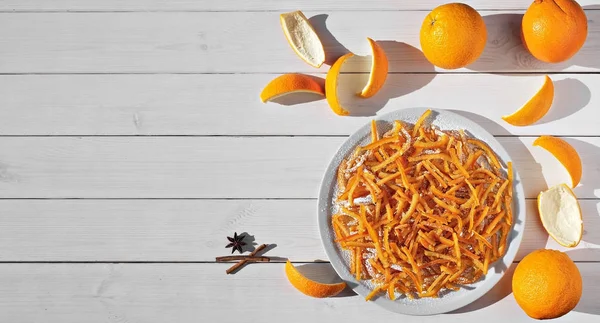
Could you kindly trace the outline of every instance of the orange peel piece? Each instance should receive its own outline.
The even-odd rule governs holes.
[[[314,67],[319,68],[325,61],[325,53],[323,45],[317,34],[307,18],[300,10],[287,13],[280,14],[280,20],[283,31],[288,42],[296,54],[305,62]]]
[[[373,40],[371,38],[367,38],[372,50],[372,62],[371,69],[369,77],[368,82],[361,92],[356,95],[362,98],[369,98],[375,95],[383,86],[386,80],[389,66],[387,57],[384,50]]]
[[[343,282],[334,284],[326,284],[317,282],[309,279],[302,275],[292,264],[289,260],[286,262],[285,269],[286,275],[291,284],[297,289],[304,294],[312,297],[321,298],[329,297],[334,296],[338,294],[345,289],[347,283]]]
[[[583,222],[581,209],[576,197],[572,190],[566,184],[560,184],[538,194],[537,203],[540,218],[543,226],[550,236],[559,244],[566,247],[574,247],[578,245],[582,238],[583,230]]]
[[[274,79],[266,85],[260,95],[261,101],[265,103],[290,93],[312,93],[325,96],[324,88],[314,77],[302,74],[284,74]]]
[[[545,77],[544,83],[535,95],[522,107],[511,115],[503,116],[502,119],[512,125],[517,126],[525,126],[533,124],[543,117],[549,110],[552,104],[554,96],[554,86],[552,81],[547,74]]]
[[[341,69],[342,66],[347,59],[355,55],[351,53],[347,53],[339,58],[331,67],[327,74],[326,79],[325,85],[326,93],[326,98],[332,110],[337,114],[341,116],[345,116],[349,115],[349,111],[348,111],[341,106],[338,95],[337,96],[338,81]]]
[[[550,152],[553,156],[557,158],[560,163],[565,167],[571,178],[573,188],[579,184],[582,174],[582,163],[579,155],[575,149],[568,143],[565,140],[551,136],[544,135],[539,137],[534,141],[533,146],[538,146],[543,148]]]

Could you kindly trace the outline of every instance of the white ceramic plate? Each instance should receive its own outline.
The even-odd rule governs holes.
[[[522,239],[525,220],[525,194],[517,171],[513,166],[514,172],[513,213],[514,223],[509,238],[507,251],[502,258],[491,265],[487,275],[477,282],[459,290],[445,293],[440,298],[427,298],[410,300],[404,296],[392,302],[387,296],[376,297],[373,302],[392,312],[414,315],[430,315],[448,312],[466,306],[481,297],[493,287],[501,278],[514,259]],[[321,237],[324,247],[333,267],[340,276],[355,292],[364,297],[369,294],[373,287],[368,281],[357,281],[349,271],[349,255],[334,242],[335,235],[331,226],[331,219],[334,209],[334,201],[337,188],[336,176],[338,165],[345,158],[359,145],[363,145],[370,140],[370,124],[367,124],[351,135],[339,149],[328,166],[323,179],[319,195],[318,206],[318,220]],[[454,113],[443,110],[433,110],[432,124],[443,130],[455,130],[464,129],[467,134],[486,142],[499,157],[504,165],[511,159],[506,151],[498,141],[482,127],[470,120]],[[380,135],[391,128],[394,120],[400,120],[414,124],[426,109],[422,108],[409,108],[395,111],[376,118],[378,128]]]

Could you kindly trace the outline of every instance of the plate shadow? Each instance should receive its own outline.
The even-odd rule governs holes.
[[[510,295],[512,292],[512,279],[517,263],[513,263],[507,270],[504,275],[500,280],[490,291],[480,298],[472,303],[464,307],[448,313],[450,314],[461,314],[479,310],[485,308],[494,304]]]

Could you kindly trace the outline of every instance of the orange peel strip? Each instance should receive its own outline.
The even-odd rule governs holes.
[[[501,118],[513,126],[525,126],[533,124],[544,116],[550,108],[552,104],[554,96],[554,86],[552,81],[547,74],[545,77],[544,83],[538,92],[522,107],[511,115],[504,116]]]
[[[371,69],[369,77],[368,82],[362,90],[357,95],[362,98],[369,98],[375,95],[383,86],[386,80],[389,66],[387,57],[384,50],[371,38],[367,38],[371,48],[372,54],[372,62]]]
[[[338,80],[342,65],[349,58],[355,55],[351,53],[347,53],[339,58],[331,67],[327,74],[326,79],[326,98],[332,110],[337,114],[341,116],[345,116],[349,115],[349,111],[348,111],[341,106],[337,93],[338,84]]]
[[[324,87],[311,76],[302,74],[284,74],[274,79],[266,85],[260,95],[261,101],[264,103],[268,102],[285,95],[293,93],[312,93],[325,96]]]
[[[543,148],[550,152],[553,156],[557,158],[560,163],[565,167],[571,178],[572,184],[572,188],[576,187],[580,182],[582,175],[582,163],[579,155],[577,152],[569,143],[562,139],[551,136],[544,135],[539,137],[534,141],[533,146],[538,146]]]
[[[321,283],[311,280],[307,278],[298,271],[292,264],[289,260],[286,262],[285,269],[286,275],[291,284],[297,289],[304,294],[312,297],[321,298],[329,297],[334,296],[338,294],[345,289],[347,283],[343,282],[334,284],[327,284]]]

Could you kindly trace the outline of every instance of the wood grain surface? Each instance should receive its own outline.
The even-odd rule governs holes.
[[[84,318],[86,322],[162,322],[174,320],[185,323],[198,322],[198,318],[209,318],[219,322],[236,323],[242,319],[253,322],[262,322],[285,316],[287,321],[339,321],[360,322],[367,318],[371,320],[433,323],[441,321],[454,323],[483,321],[494,322],[537,322],[528,318],[516,303],[511,293],[510,282],[514,266],[509,269],[506,276],[485,296],[467,307],[447,314],[422,317],[411,317],[388,312],[371,303],[366,303],[362,297],[346,292],[340,297],[321,299],[311,298],[301,294],[288,283],[282,263],[252,264],[234,275],[225,275],[227,264],[0,264],[0,305],[3,309],[3,316],[24,322],[39,321],[78,323]],[[594,322],[600,313],[597,306],[598,284],[600,263],[577,263],[585,283],[582,298],[575,310],[556,321],[572,323]],[[333,282],[337,280],[330,264],[307,264],[299,266],[302,272],[315,279]],[[303,313],[294,318],[292,313]]]
[[[535,60],[520,44],[521,15],[533,0],[465,1],[482,13],[489,33],[486,49],[476,64],[451,72],[430,65],[419,50],[419,28],[428,11],[445,1],[336,0],[318,1],[276,0],[253,1],[141,0],[0,0],[0,322],[118,323],[177,322],[352,322],[381,321],[466,323],[471,322],[531,322],[511,296],[511,280],[516,262],[492,291],[463,309],[439,316],[411,317],[389,313],[346,290],[339,298],[313,299],[296,292],[284,276],[283,262],[290,258],[307,277],[330,283],[338,280],[322,247],[316,219],[316,198],[325,167],[345,138],[376,115],[407,107],[427,107],[452,110],[477,122],[498,138],[512,158],[525,186],[527,222],[517,262],[534,249],[547,248],[563,250],[576,262],[584,280],[583,297],[574,311],[555,321],[559,323],[599,322],[600,224],[600,111],[600,1],[581,0],[589,24],[587,43],[569,62],[548,65]],[[370,100],[359,100],[343,92],[342,102],[355,116],[342,118],[333,114],[322,97],[294,96],[266,105],[257,98],[263,86],[281,73],[300,72],[323,78],[334,59],[350,51],[362,57],[343,67],[344,84],[362,85],[371,67],[367,36],[377,40],[390,57],[390,73],[383,91]],[[570,180],[565,170],[547,151],[531,145],[537,136],[545,134],[561,136],[577,149],[583,162],[583,178],[575,190],[582,208],[584,224],[583,242],[571,250],[560,246],[545,233],[538,219],[535,197],[543,188]],[[281,31],[278,14],[302,8],[319,34],[327,51],[327,62],[320,70],[307,66],[292,52]],[[546,73],[554,80],[556,94],[551,112],[533,127],[512,127],[500,119],[518,109],[538,90]],[[230,264],[214,263],[215,257],[228,255],[227,238],[235,232],[247,234],[249,246],[272,244],[265,253],[273,263],[249,264],[234,275],[224,274]]]
[[[300,60],[287,43],[279,25],[278,12],[188,12],[64,13],[0,13],[0,39],[9,46],[0,46],[0,73],[245,73],[326,72],[329,66],[325,64],[319,71]],[[359,55],[370,54],[367,36],[382,42],[382,46],[390,58],[390,72],[444,72],[429,63],[419,50],[419,30],[427,12],[413,11],[375,11],[371,12],[351,11],[306,11],[324,43],[327,63],[331,64],[341,54],[351,51]],[[523,11],[482,11],[488,34],[487,47],[477,62],[455,72],[599,72],[600,65],[600,11],[588,10],[588,36],[584,47],[569,61],[559,64],[546,64],[536,60],[523,48],[520,38],[520,23]],[[369,65],[359,61],[346,67],[348,72],[369,72]]]
[[[390,74],[382,91],[371,99],[365,100],[345,95],[343,103],[347,108],[363,115],[341,118],[333,113],[324,99],[310,95],[294,95],[274,103],[262,104],[258,95],[266,84],[278,75],[266,74],[135,75],[85,75],[0,75],[0,135],[201,135],[297,135],[347,136],[366,123],[374,116],[405,107],[428,107],[453,110],[479,123],[493,134],[503,136],[548,134],[566,136],[593,136],[598,134],[597,119],[600,97],[591,94],[600,91],[600,74],[551,74],[555,87],[555,98],[550,112],[536,124],[526,127],[513,127],[499,118],[520,108],[540,88],[544,75],[513,74],[509,75],[479,74]],[[362,75],[349,74],[348,77],[360,79]]]
[[[31,11],[45,12],[62,11],[76,12],[81,11],[216,11],[278,11],[307,10],[328,10],[345,11],[358,10],[362,11],[369,10],[396,10],[400,11],[413,10],[430,10],[437,6],[448,2],[441,0],[404,1],[375,0],[315,1],[273,0],[250,0],[206,1],[184,0],[130,0],[126,1],[112,0],[99,1],[95,0],[55,0],[51,1],[37,0],[2,0],[0,4],[0,9],[8,12]],[[463,1],[476,9],[527,9],[533,0],[509,0],[492,2],[483,0],[468,0]],[[585,8],[600,8],[596,0],[581,0],[577,2]]]
[[[0,226],[0,245],[0,262],[36,261],[137,262],[214,262],[215,257],[229,254],[229,249],[224,248],[228,241],[225,237],[245,233],[250,237],[244,240],[250,244],[245,251],[263,243],[277,245],[265,255],[275,257],[272,261],[279,262],[288,258],[296,262],[326,261],[317,226],[316,212],[317,200],[271,200],[267,199],[221,200],[79,200],[0,200],[0,209],[4,218]],[[575,261],[600,261],[600,219],[598,215],[600,200],[580,200],[585,228],[582,243],[575,249],[561,247],[545,233],[537,216],[535,200],[528,200],[526,210],[527,218],[523,240],[516,261],[535,249],[546,248],[568,251]]]
[[[337,148],[346,140],[341,137],[59,137],[0,137],[0,198],[316,198],[324,171]],[[546,150],[532,145],[536,137],[499,137],[498,140],[508,151],[522,179],[526,198],[535,198],[542,189],[570,180],[563,166]],[[575,192],[579,198],[597,198],[600,173],[597,163],[600,158],[600,137],[567,137],[563,138],[575,147],[581,156],[584,176]]]

